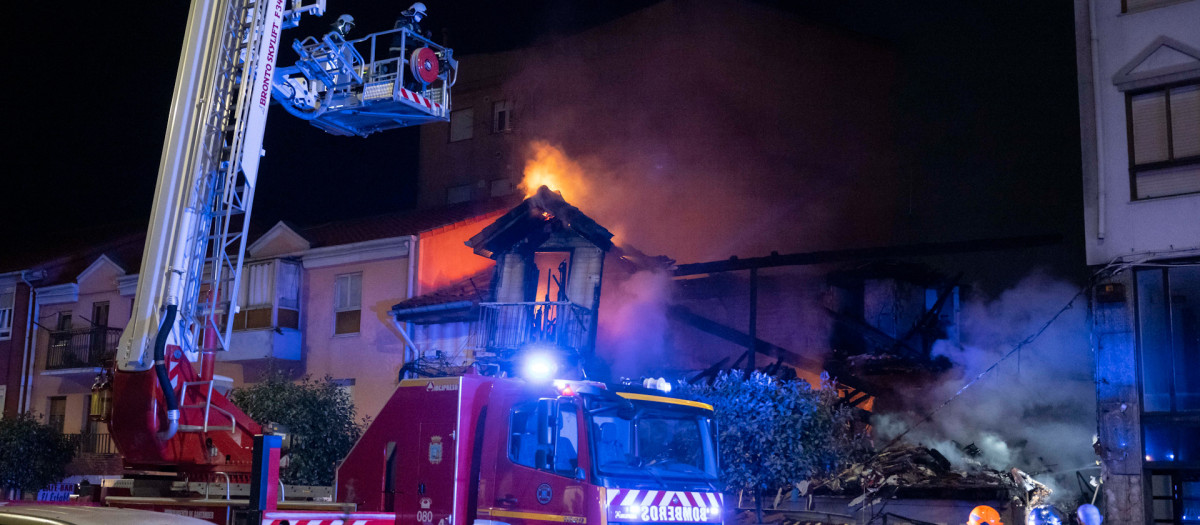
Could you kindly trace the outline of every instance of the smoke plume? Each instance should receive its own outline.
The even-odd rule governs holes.
[[[960,469],[977,464],[999,470],[1019,467],[1056,491],[1055,497],[1070,496],[1078,470],[1087,475],[1096,464],[1090,441],[1095,432],[1095,395],[1092,358],[1086,330],[1085,307],[1077,302],[1029,344],[954,398],[957,392],[998,361],[1022,341],[1042,328],[1079,291],[1073,286],[1039,274],[1028,277],[996,298],[966,303],[961,316],[962,346],[940,341],[933,351],[950,359],[955,367],[935,386],[905,391],[897,404],[895,399],[873,419],[879,444],[885,443],[918,423],[922,417],[952,398],[931,420],[909,432],[904,439],[938,450]],[[973,458],[964,449],[972,443],[979,451]]]
[[[610,355],[623,356],[611,363],[613,377],[637,377],[662,368],[670,343],[670,329],[667,317],[667,306],[670,302],[673,285],[670,274],[664,271],[643,270],[632,274],[607,291],[600,314],[601,321],[598,332],[598,345]]]

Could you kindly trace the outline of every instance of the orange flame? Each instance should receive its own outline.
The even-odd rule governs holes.
[[[571,159],[559,148],[541,140],[532,142],[529,146],[529,152],[524,170],[524,177],[519,186],[527,198],[533,196],[542,185],[560,193],[564,199],[578,206],[587,199],[588,187],[582,167]]]

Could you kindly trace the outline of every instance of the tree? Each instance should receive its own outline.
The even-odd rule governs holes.
[[[259,424],[266,424],[272,422],[286,426],[291,433],[292,442],[286,467],[281,469],[281,478],[285,483],[301,485],[333,485],[336,463],[343,459],[361,435],[367,420],[356,421],[356,412],[351,395],[327,376],[318,381],[306,376],[299,382],[293,382],[278,373],[264,381],[234,390],[229,399]]]
[[[0,420],[0,487],[8,490],[27,491],[38,490],[65,477],[67,465],[74,457],[74,448],[71,442],[57,430],[40,422],[33,414],[25,413],[13,418]]]
[[[721,374],[711,385],[686,385],[678,391],[681,395],[713,405],[718,424],[724,481],[729,489],[754,493],[759,522],[762,520],[762,495],[764,491],[790,488],[807,481],[831,475],[843,466],[861,458],[869,448],[868,441],[853,425],[853,410],[839,403],[836,388],[827,380],[821,389],[814,389],[804,380],[779,380],[755,371],[746,378],[740,370]]]

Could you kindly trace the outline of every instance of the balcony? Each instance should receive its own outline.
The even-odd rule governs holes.
[[[480,321],[474,328],[471,338],[471,345],[480,357],[495,356],[508,357],[524,346],[533,343],[551,344],[571,353],[580,353],[587,349],[591,343],[592,311],[568,301],[554,302],[480,303]]]
[[[114,356],[122,330],[118,328],[94,327],[82,329],[55,331],[50,331],[46,370],[65,370],[86,368],[91,369],[99,367]]]
[[[63,434],[73,446],[77,455],[87,454],[110,455],[118,453],[110,434],[106,433],[94,433],[68,434]]]

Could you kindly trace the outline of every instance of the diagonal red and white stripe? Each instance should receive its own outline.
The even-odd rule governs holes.
[[[401,88],[400,93],[401,97],[411,102],[424,107],[432,111],[438,112],[442,112],[442,106],[423,96],[417,93]]]
[[[295,511],[297,512],[266,512],[261,525],[282,525],[285,521],[291,525],[394,525],[396,519],[394,514],[388,513],[358,513],[350,514],[340,513]]]

